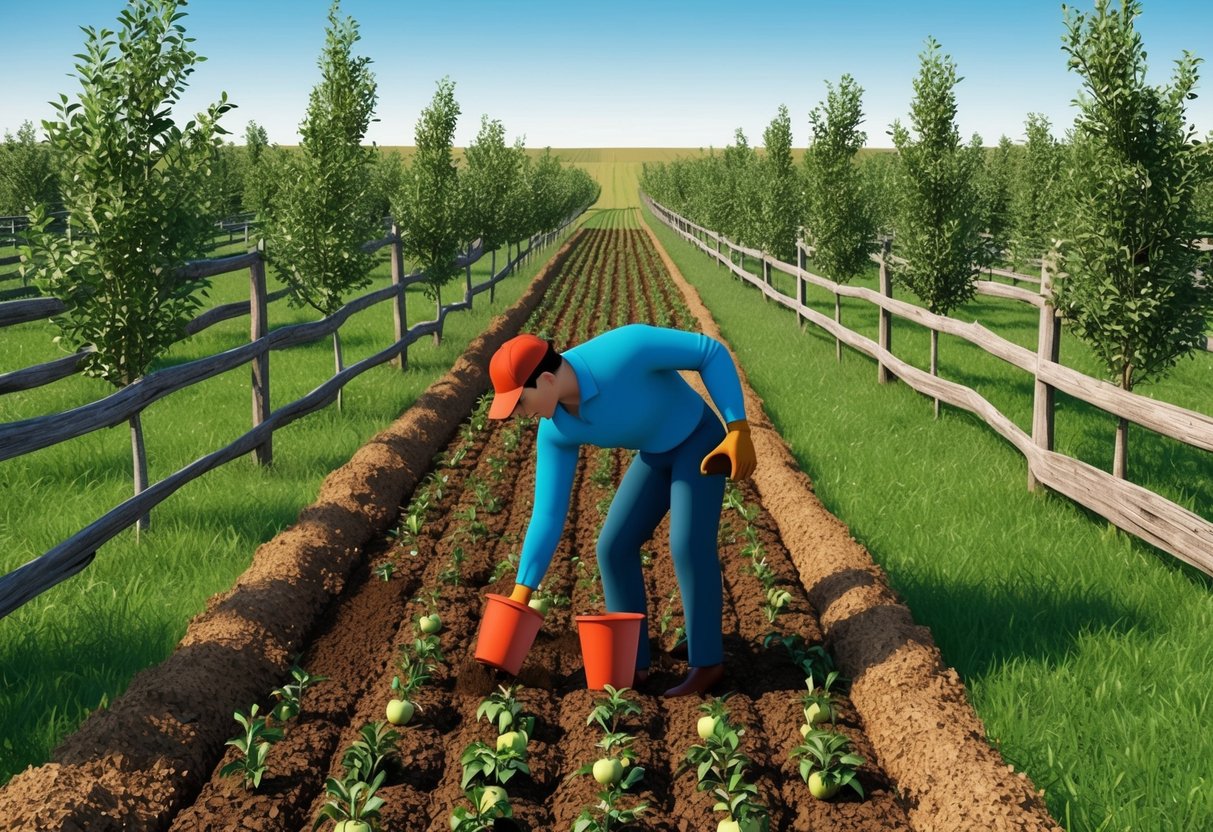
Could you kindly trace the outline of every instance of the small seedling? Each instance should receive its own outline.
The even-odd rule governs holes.
[[[326,793],[330,796],[312,827],[313,832],[330,818],[339,824],[359,824],[362,829],[373,828],[380,818],[379,810],[384,804],[384,800],[375,794],[385,778],[385,772],[381,771],[371,783],[360,781],[346,782],[329,776],[326,780]]]
[[[384,582],[388,582],[393,574],[395,569],[395,565],[391,560],[387,560],[375,567],[373,574]]]
[[[319,682],[327,681],[328,677],[311,674],[296,664],[291,669],[290,673],[293,681],[272,691],[271,694],[279,703],[274,709],[272,713],[275,719],[284,722],[297,716],[301,712],[303,695],[310,687]]]
[[[245,729],[244,734],[228,740],[225,744],[235,747],[244,757],[222,767],[220,771],[221,778],[238,773],[243,777],[246,788],[257,789],[267,768],[266,761],[271,746],[282,739],[284,735],[282,729],[270,726],[266,716],[258,716],[258,706],[254,703],[247,716],[238,710],[233,716]]]
[[[387,764],[398,757],[397,743],[401,735],[384,721],[377,721],[364,726],[360,733],[360,738],[352,743],[347,749],[343,757],[343,764],[346,770],[345,782],[349,783],[358,782],[372,782],[374,777],[385,769]]]
[[[824,721],[834,721],[836,714],[830,689],[839,676],[838,671],[833,671],[826,676],[824,684],[817,688],[812,677],[806,678],[807,693],[802,695],[802,705],[807,726],[811,726]]]
[[[863,798],[864,793],[856,775],[856,768],[863,765],[865,760],[851,750],[850,742],[843,734],[815,729],[805,735],[802,742],[789,753],[793,759],[799,758],[799,773],[809,787],[811,795],[819,799],[828,799],[834,796],[843,785],[849,785]]]
[[[498,818],[512,818],[512,811],[505,788],[491,785],[465,788],[464,793],[472,808],[470,810],[463,806],[455,807],[450,819],[450,826],[453,832],[485,832],[494,828],[494,821]]]

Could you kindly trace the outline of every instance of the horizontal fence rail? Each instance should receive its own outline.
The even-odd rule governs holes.
[[[446,304],[437,301],[435,319],[412,324],[386,349],[341,370],[307,395],[267,413],[234,442],[203,457],[140,491],[70,538],[0,578],[0,619],[90,564],[99,547],[133,525],[181,487],[217,467],[267,446],[274,431],[333,402],[346,384],[372,368],[407,355],[407,346],[428,335],[441,334],[448,313],[471,308],[474,295],[489,292],[537,249],[549,244],[583,212],[584,208],[568,216],[556,230],[535,235],[484,282],[472,285],[469,266],[485,253],[480,245],[470,246],[456,263],[469,271],[463,300]],[[272,351],[314,341],[334,333],[349,316],[384,301],[396,301],[403,326],[403,300],[406,287],[426,280],[422,273],[399,276],[399,236],[394,234],[363,246],[370,251],[393,243],[393,284],[357,298],[322,320],[283,327],[235,349],[156,372],[105,398],[70,411],[0,425],[0,462],[103,428],[122,423],[166,395],[246,363],[255,366]],[[229,267],[209,274],[244,268],[264,268],[260,253],[222,259]],[[207,261],[189,266],[205,272],[214,266]],[[80,354],[51,363],[80,362]],[[250,304],[240,305],[247,315]],[[217,307],[209,315],[227,308]]]
[[[642,199],[654,215],[685,239],[771,299],[821,328],[842,343],[875,360],[883,376],[886,371],[919,392],[975,414],[1026,457],[1031,479],[1094,511],[1117,526],[1213,576],[1213,523],[1156,493],[1052,449],[1052,390],[1054,389],[1197,449],[1213,451],[1213,417],[1123,390],[1107,382],[1084,375],[1051,359],[1043,345],[1037,353],[1006,340],[977,323],[967,323],[948,318],[873,290],[840,284],[754,249],[736,245],[722,235],[691,222],[642,194]],[[852,297],[872,303],[886,313],[967,341],[1036,377],[1033,434],[1026,433],[976,391],[908,364],[886,348],[887,336],[882,325],[882,344],[853,331],[805,304],[805,285],[813,284],[839,297]],[[977,292],[1027,302],[1042,310],[1042,321],[1056,317],[1046,299],[1047,280],[1039,293],[978,280]],[[770,268],[797,279],[797,298],[788,297],[769,283]],[[732,260],[737,253],[762,262],[764,277],[754,275]],[[801,254],[812,250],[798,243]],[[873,258],[882,263],[883,253]]]

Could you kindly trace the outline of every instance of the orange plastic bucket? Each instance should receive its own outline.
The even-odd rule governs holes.
[[[609,613],[602,615],[576,615],[588,689],[602,689],[609,684],[616,688],[631,687],[634,681],[635,665],[642,624],[645,617],[642,613]]]
[[[477,661],[517,675],[543,622],[543,615],[528,606],[496,593],[486,593],[487,602],[480,625],[474,657]]]

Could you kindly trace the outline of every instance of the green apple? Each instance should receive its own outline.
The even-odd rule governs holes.
[[[697,731],[698,735],[701,739],[706,740],[714,734],[717,725],[719,721],[718,717],[712,716],[705,716],[700,718],[697,723]]]
[[[526,750],[528,739],[525,733],[517,731],[510,731],[500,735],[497,739],[496,746],[496,750],[500,752],[506,749],[511,749],[520,754]]]
[[[550,603],[549,599],[541,597],[532,598],[528,603],[528,606],[537,611],[542,615],[546,615],[550,607]]]
[[[827,786],[822,777],[820,772],[814,772],[809,776],[808,785],[810,792],[815,798],[822,799],[828,799],[834,796],[840,788],[840,784],[836,783]]]
[[[434,613],[429,615],[423,616],[419,619],[419,628],[425,634],[434,634],[440,631],[442,627],[442,621],[438,614]]]
[[[738,821],[731,819],[724,819],[719,822],[717,828],[717,832],[740,832],[740,825]]]
[[[358,820],[347,820],[336,823],[334,832],[372,832],[372,828],[369,823]]]
[[[386,716],[389,722],[395,725],[404,725],[411,721],[415,711],[415,706],[410,702],[406,700],[396,699],[391,699],[386,708]]]
[[[486,786],[480,799],[479,808],[480,813],[485,813],[492,809],[498,803],[508,800],[508,796],[505,790],[501,786],[491,786]]]
[[[598,783],[605,786],[611,786],[618,782],[622,776],[622,766],[618,759],[612,758],[602,758],[593,764],[593,776]]]

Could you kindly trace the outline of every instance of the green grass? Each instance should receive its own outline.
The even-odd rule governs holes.
[[[301,509],[314,500],[323,478],[409,407],[430,383],[444,373],[491,318],[519,298],[543,261],[555,250],[552,246],[498,286],[492,307],[486,294],[476,296],[473,310],[449,314],[440,348],[428,336],[410,347],[408,372],[380,365],[346,385],[342,412],[333,405],[296,421],[274,435],[274,466],[263,470],[249,457],[234,461],[185,486],[152,512],[152,529],[138,541],[132,529],[102,547],[92,565],[0,621],[0,784],[29,764],[45,762],[54,746],[92,710],[121,694],[136,671],[165,659],[210,595],[228,588],[249,563],[256,547],[293,522]],[[7,572],[71,536],[132,494],[129,430],[123,424],[0,464],[0,572]],[[244,366],[169,396],[145,410],[143,420],[152,482],[231,441],[250,428],[249,367]],[[319,386],[333,374],[331,339],[271,354],[272,407],[279,407]],[[106,384],[76,375],[42,388],[0,397],[0,423],[81,406],[111,392]],[[346,366],[388,347],[393,337],[391,303],[382,303],[351,318],[341,329]],[[57,357],[50,323],[45,321],[5,328],[2,372]],[[177,345],[159,366],[179,364],[248,342],[248,317],[221,323]],[[210,300],[215,305],[248,298],[246,272],[216,278]],[[320,317],[311,310],[291,309],[282,300],[269,308],[271,329]],[[435,306],[418,291],[409,291],[408,318],[412,323],[433,318]],[[462,296],[463,276],[443,292],[447,304]],[[391,282],[385,262],[374,270],[374,289]],[[474,281],[481,282],[490,273],[488,256],[474,266]]]
[[[685,276],[697,287],[822,501],[874,555],[919,622],[930,627],[947,663],[958,669],[995,746],[1045,792],[1050,811],[1072,832],[1213,830],[1213,785],[1208,774],[1213,752],[1209,690],[1213,688],[1213,585],[1207,577],[1119,531],[1059,495],[1027,493],[1025,460],[974,416],[946,407],[936,422],[929,401],[902,384],[879,386],[873,361],[847,350],[837,364],[834,340],[812,326],[801,335],[794,313],[765,301],[645,212],[645,216]],[[1133,430],[1130,476],[1209,517],[1213,503],[1213,465],[1208,454]],[[946,336],[941,339],[941,375],[973,386],[1023,427],[1030,424],[1031,379],[974,349]],[[1114,419],[1061,396],[1057,448],[1109,467]],[[1208,354],[1180,365],[1170,380],[1140,391],[1205,412],[1213,410]],[[1035,348],[1035,318],[1007,301],[980,298],[953,315],[978,320],[1011,340]],[[903,322],[894,322],[893,352],[920,367],[927,365],[928,335]],[[874,338],[875,316],[844,300],[843,322]],[[1088,351],[1068,337],[1063,340],[1062,360],[1085,371],[1095,371]],[[818,310],[833,315],[833,298],[821,291],[809,297]]]

